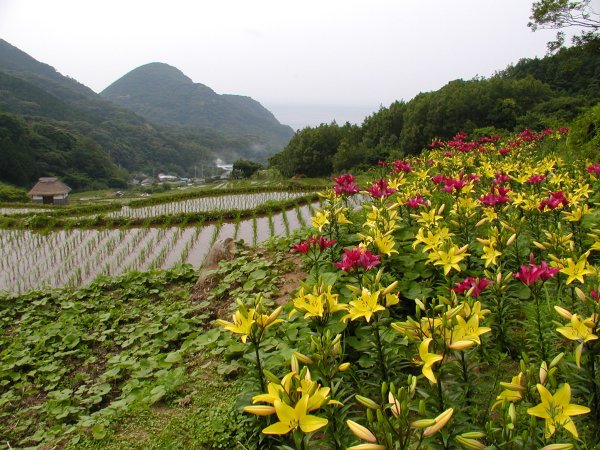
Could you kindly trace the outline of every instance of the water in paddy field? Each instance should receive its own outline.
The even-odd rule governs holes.
[[[257,239],[255,244],[262,242],[271,237],[271,233],[269,223],[269,217],[260,217],[256,219],[256,233]]]
[[[196,268],[200,267],[209,249],[212,242],[212,238],[216,228],[213,224],[204,227],[197,238],[195,243],[192,248],[190,252],[186,262],[192,265]]]
[[[253,245],[254,240],[253,223],[253,219],[248,220],[240,221],[238,228],[237,234],[235,237],[236,240],[243,240],[246,245]]]
[[[2,252],[0,260],[0,291],[19,292],[48,287],[79,286],[89,282],[99,275],[116,275],[134,270],[146,270],[150,268],[170,268],[182,262],[191,264],[199,269],[215,239],[233,238],[244,241],[246,245],[259,244],[274,235],[285,236],[305,224],[310,225],[311,212],[308,204],[282,213],[273,214],[271,218],[265,216],[256,218],[256,228],[252,218],[235,223],[222,223],[219,228],[215,225],[162,228],[141,228],[96,230],[76,229],[53,231],[43,234],[27,230],[0,230],[0,248]]]

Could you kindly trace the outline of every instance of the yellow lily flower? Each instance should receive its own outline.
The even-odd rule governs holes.
[[[442,360],[444,356],[433,353],[428,352],[429,345],[433,338],[428,338],[423,340],[419,346],[419,356],[423,363],[422,374],[433,383],[438,383],[433,373],[432,365]]]
[[[305,294],[303,286],[300,290],[297,297],[293,301],[295,310],[305,313],[305,318],[314,317],[323,318],[338,311],[347,310],[347,305],[338,303],[338,294],[333,294],[331,291],[333,286],[327,286],[323,291],[323,286],[318,285],[313,288],[312,293]]]
[[[581,320],[577,314],[572,314],[570,318],[571,323],[567,326],[557,328],[556,330],[568,339],[581,342],[576,348],[575,355],[576,363],[577,367],[581,367],[581,357],[584,343],[593,340],[598,339],[598,335],[592,334],[593,324],[593,320],[590,327],[588,324],[588,320]],[[558,307],[555,307],[560,314]]]
[[[542,402],[536,406],[528,409],[527,411],[529,415],[545,419],[545,437],[550,438],[556,430],[556,426],[562,426],[576,438],[579,436],[575,425],[570,416],[585,414],[591,412],[588,407],[572,404],[569,403],[571,398],[571,393],[570,384],[564,383],[553,396],[543,385],[539,384],[536,386],[540,395]]]
[[[467,246],[460,248],[454,244],[448,251],[439,250],[434,253],[437,253],[437,260],[432,264],[437,265],[443,265],[444,275],[448,275],[449,272],[453,269],[457,270],[458,272],[462,271],[458,263],[464,259],[470,254],[466,253]]]
[[[439,220],[443,218],[443,216],[436,214],[436,209],[432,209],[427,212],[422,212],[418,214],[411,214],[411,217],[415,218],[417,222],[422,224],[429,228],[436,225]]]
[[[360,298],[350,301],[349,306],[348,314],[341,319],[345,321],[346,319],[355,320],[363,316],[368,323],[372,315],[377,312],[385,310],[385,306],[378,304],[378,299],[381,291],[376,291],[372,294],[367,288],[363,288]]]
[[[497,258],[503,254],[492,246],[484,246],[483,249],[483,254],[481,258],[485,261],[485,266],[486,268],[493,264],[493,265],[497,265]]]
[[[391,256],[392,253],[398,253],[398,251],[394,250],[395,242],[392,236],[388,235],[384,235],[375,238],[374,242],[377,248],[379,253],[384,255]]]
[[[502,382],[499,384],[505,388],[498,396],[492,408],[493,409],[499,404],[501,404],[505,399],[509,402],[513,402],[518,401],[522,399],[522,392],[525,391],[525,387],[522,384],[524,375],[521,371],[519,374],[512,378],[510,383]]]
[[[349,220],[348,220],[345,214],[348,208],[340,208],[335,211],[335,217],[338,224],[351,224],[353,223]]]
[[[598,336],[591,333],[591,328],[587,326],[585,322],[579,318],[577,314],[572,314],[570,319],[571,321],[569,325],[562,327],[557,328],[556,330],[568,339],[573,340],[584,342],[589,342],[587,341],[598,339]]]
[[[587,259],[588,254],[586,253],[580,257],[576,264],[572,258],[566,258],[567,266],[561,269],[560,272],[569,275],[567,279],[566,284],[567,285],[576,280],[583,284],[584,282],[584,276],[594,274],[593,270],[586,268],[587,264],[588,264]]]
[[[229,322],[219,319],[216,322],[226,330],[236,334],[241,334],[241,340],[245,343],[249,334],[251,333],[252,327],[256,322],[256,313],[254,309],[247,311],[243,308],[239,308],[233,315],[233,322]]]
[[[455,234],[450,232],[448,228],[441,228],[434,232],[431,230],[427,230],[426,235],[424,233],[425,228],[421,227],[418,231],[414,241],[412,245],[414,249],[420,244],[426,244],[422,250],[425,252],[439,248],[443,242]]]
[[[252,397],[252,403],[263,402],[270,403],[272,406],[276,400],[282,400],[285,396],[285,392],[284,387],[280,384],[269,382],[267,389],[267,393],[259,394]]]
[[[575,222],[579,222],[587,215],[588,215],[595,210],[589,208],[588,204],[584,204],[571,212],[568,212],[563,210],[562,213],[568,221]]]
[[[307,410],[309,399],[309,395],[303,395],[294,408],[279,400],[275,400],[274,407],[279,421],[262,430],[263,434],[268,434],[283,435],[295,430],[299,427],[305,433],[313,432],[327,425],[328,421],[327,419],[307,414]]]
[[[473,313],[467,321],[459,315],[456,316],[456,324],[451,333],[449,341],[446,339],[448,347],[455,350],[460,350],[472,347],[472,346],[481,344],[480,335],[491,331],[491,328],[487,327],[479,327],[479,316]]]
[[[320,231],[322,231],[322,229],[325,225],[330,223],[330,221],[329,221],[326,213],[322,211],[319,211],[315,216],[311,217],[311,221],[312,225]]]

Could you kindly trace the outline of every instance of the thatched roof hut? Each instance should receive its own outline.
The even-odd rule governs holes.
[[[37,183],[27,194],[32,197],[32,201],[36,203],[51,204],[68,204],[68,195],[71,190],[71,188],[66,185],[55,177],[41,177]]]

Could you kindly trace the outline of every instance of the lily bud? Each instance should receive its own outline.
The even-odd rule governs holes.
[[[512,424],[515,424],[517,420],[516,411],[514,404],[515,403],[511,403],[509,407],[508,412]]]
[[[281,383],[281,381],[271,372],[265,369],[263,369],[263,373],[268,381],[278,385],[282,384]]]
[[[474,341],[459,340],[454,342],[447,346],[450,348],[454,350],[464,350],[472,347],[476,345],[476,342]]]
[[[539,375],[540,379],[540,384],[544,385],[547,378],[548,372],[548,367],[546,362],[544,361],[543,361],[540,367]]]
[[[443,212],[446,206],[445,204],[442,204],[438,210],[437,213],[437,215],[441,215]]]
[[[422,436],[428,437],[434,434],[445,426],[453,415],[453,408],[449,408],[435,418],[435,424],[425,429]]]
[[[337,334],[334,339],[332,343],[333,345],[338,344],[341,340],[342,335],[341,334]]]
[[[391,392],[389,392],[388,395],[388,402],[391,403],[391,410],[393,415],[398,416],[400,415],[401,411],[401,405]]]
[[[572,316],[572,313],[565,309],[559,306],[554,306],[555,311],[562,317],[568,320],[571,320]]]
[[[299,373],[300,370],[299,365],[298,359],[295,354],[292,354],[291,359],[291,368],[292,372]]]
[[[381,295],[384,296],[390,293],[395,290],[399,283],[397,280],[396,280],[387,287],[384,290]]]
[[[388,383],[385,381],[384,381],[381,386],[381,397],[384,398],[385,398],[385,396],[388,391]]]
[[[552,368],[553,368],[558,365],[564,356],[564,354],[566,353],[562,352],[554,358],[551,362],[549,367]]]
[[[435,419],[422,419],[411,422],[410,426],[413,428],[426,428],[435,425],[436,422]]]
[[[415,390],[416,390],[417,378],[413,376],[409,376],[408,383],[409,387],[409,391],[411,395],[414,394]]]
[[[350,447],[349,446],[347,450],[385,450],[388,448],[382,445],[371,443],[367,443],[369,444],[361,444],[354,446]]]
[[[573,444],[563,444],[559,443],[557,444],[552,444],[545,446],[539,450],[569,450],[573,448]]]
[[[487,435],[483,432],[466,432],[468,433],[464,433],[460,436],[470,439],[478,439],[486,436]]]
[[[299,352],[293,352],[293,354],[298,360],[299,361],[305,364],[313,364],[314,362],[311,358]]]
[[[375,410],[380,408],[380,407],[377,403],[370,399],[366,397],[359,395],[355,395],[356,400],[364,406],[368,408],[373,409]]]
[[[587,300],[586,296],[583,292],[579,287],[576,287],[575,290],[576,295],[577,295],[580,300],[585,302]]]
[[[507,241],[506,245],[509,246],[514,242],[517,236],[516,233],[514,234],[512,234]]]
[[[347,362],[340,364],[338,367],[338,371],[340,372],[344,372],[349,369],[349,368],[351,364],[348,362]]]
[[[243,408],[243,411],[252,414],[260,416],[266,416],[274,414],[276,412],[274,407],[273,406],[265,405],[256,405],[252,406],[247,406]]]
[[[460,435],[456,437],[457,442],[458,442],[465,447],[472,449],[484,449],[486,446],[482,443],[476,439],[466,438]]]
[[[347,420],[346,422],[351,431],[359,438],[368,442],[372,443],[376,443],[377,441],[376,437],[374,436],[372,432],[365,427],[351,420]]]
[[[277,308],[271,313],[266,321],[264,326],[265,328],[272,324],[277,318],[281,312],[283,307],[284,306],[280,306]]]

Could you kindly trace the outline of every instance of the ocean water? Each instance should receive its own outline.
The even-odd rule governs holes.
[[[299,130],[308,126],[315,127],[321,124],[328,124],[334,121],[340,126],[348,122],[352,124],[361,124],[366,117],[378,111],[380,107],[365,105],[359,106],[335,105],[305,105],[283,104],[265,104],[264,106],[273,113],[280,123],[291,126],[295,130]]]

